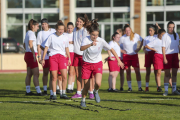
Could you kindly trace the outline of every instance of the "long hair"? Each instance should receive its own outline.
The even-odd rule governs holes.
[[[169,21],[167,25],[168,28],[170,24],[174,24],[175,25],[173,21]],[[173,27],[173,33],[175,41],[176,39],[176,34]]]
[[[78,18],[81,19],[84,23],[83,27],[86,28],[88,24],[88,20],[89,22],[88,17],[85,13],[82,13],[78,15],[77,20]],[[78,28],[76,24],[77,31],[78,30],[80,29]]]
[[[33,25],[35,25],[40,24],[38,22],[32,19],[31,19],[28,24],[28,30],[32,30]]]
[[[158,34],[158,27],[156,25],[152,25],[148,28],[151,28],[155,31],[154,34]]]
[[[91,20],[88,24],[86,28],[89,33],[91,33],[95,31],[98,31],[99,33],[99,24],[97,23],[97,19],[92,19],[94,20]]]
[[[56,23],[55,27],[57,30],[59,26],[64,26],[64,32],[66,32],[66,27],[62,21],[63,20],[58,20],[57,25]]]
[[[124,27],[124,31],[127,30],[125,29],[129,27],[131,30],[130,36],[130,40],[133,40],[134,36],[135,33],[133,32],[129,24],[126,24]]]

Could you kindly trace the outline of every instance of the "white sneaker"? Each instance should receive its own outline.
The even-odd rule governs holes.
[[[168,91],[165,91],[163,94],[163,96],[167,96],[168,95]]]
[[[174,95],[180,95],[180,93],[176,90],[173,92],[171,93]]]

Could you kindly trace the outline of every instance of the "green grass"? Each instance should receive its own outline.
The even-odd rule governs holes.
[[[19,119],[28,119],[26,120],[35,119],[54,119],[52,120],[61,119],[103,119],[101,120],[107,119],[112,120],[116,119],[131,120],[139,119],[146,120],[167,120],[172,119],[178,120],[180,117],[180,104],[179,99],[180,101],[180,96],[175,96],[171,95],[171,89],[169,89],[169,96],[165,97],[162,96],[162,93],[156,93],[156,87],[153,73],[150,78],[150,92],[138,92],[137,82],[136,82],[134,73],[132,73],[132,86],[133,92],[128,94],[127,90],[128,88],[126,80],[124,87],[125,91],[117,93],[107,93],[108,83],[107,79],[109,74],[103,74],[102,86],[99,91],[99,94],[101,98],[101,102],[97,103],[93,100],[86,99],[88,103],[93,103],[93,105],[87,104],[87,108],[85,108],[90,110],[84,110],[76,107],[80,105],[80,99],[76,99],[77,102],[70,100],[63,100],[58,97],[57,102],[44,101],[49,97],[41,96],[25,96],[25,85],[24,81],[25,77],[25,74],[0,74],[0,120]],[[142,73],[142,82],[143,90],[145,87],[145,73]],[[108,108],[118,109],[122,110],[131,109],[127,111],[109,110]],[[119,89],[120,85],[119,84],[119,76],[117,79],[117,83],[116,87]],[[35,93],[35,88],[33,87],[33,83],[31,83],[31,90]],[[103,108],[94,105],[99,105],[103,107],[109,107],[107,108]],[[42,83],[40,79],[41,91],[42,89]],[[179,80],[177,84],[179,88],[180,83]],[[162,86],[163,84],[163,74],[162,76]],[[68,94],[68,96],[72,96],[74,94]],[[178,74],[178,79],[180,78],[180,74]],[[41,73],[40,77],[41,79],[42,75]],[[74,105],[72,106],[68,105]]]

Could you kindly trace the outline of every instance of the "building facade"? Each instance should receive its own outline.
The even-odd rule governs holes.
[[[88,15],[89,19],[93,19],[97,18],[99,22],[100,26],[100,36],[104,38],[105,40],[110,41],[112,34],[119,28],[123,28],[124,24],[129,24],[134,32],[139,34],[144,38],[148,33],[148,27],[152,24],[158,23],[162,28],[167,28],[167,22],[171,20],[175,22],[175,31],[180,34],[180,0],[1,0],[1,24],[2,22],[1,28],[2,32],[1,33],[3,37],[10,37],[15,38],[18,42],[22,44],[26,34],[28,22],[31,18],[39,21],[43,18],[47,18],[51,27],[54,27],[57,21],[60,19],[64,20],[65,24],[70,21],[75,23],[76,17],[79,13],[85,13]]]

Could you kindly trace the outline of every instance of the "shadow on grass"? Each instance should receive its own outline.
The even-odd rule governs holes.
[[[179,99],[180,101],[180,98],[174,97],[173,96],[175,95],[167,95],[172,97],[150,97],[144,96],[140,96],[140,98],[153,99],[161,99],[168,100]]]

